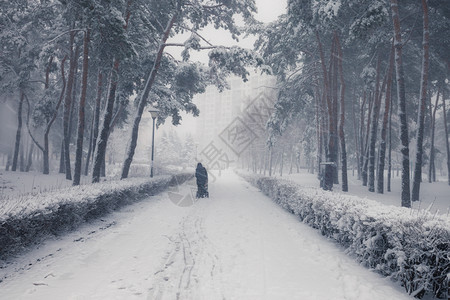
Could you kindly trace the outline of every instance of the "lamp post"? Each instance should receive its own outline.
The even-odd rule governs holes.
[[[159,110],[153,107],[149,110],[149,111],[151,115],[153,123],[152,136],[152,143],[151,162],[151,168],[150,177],[153,177],[154,156],[154,144],[155,126],[155,119],[157,118]]]

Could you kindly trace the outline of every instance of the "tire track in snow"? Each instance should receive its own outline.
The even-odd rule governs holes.
[[[153,292],[149,295],[148,299],[199,299],[198,297],[206,299],[205,294],[205,289],[212,290],[215,299],[223,297],[219,284],[221,280],[220,276],[222,269],[217,251],[205,233],[204,222],[204,210],[197,207],[188,216],[184,217],[179,226],[179,232],[173,237],[168,238],[172,243],[171,249],[167,250],[168,255],[161,267],[158,271],[154,273],[154,284],[151,289]],[[207,294],[212,291],[206,291]]]

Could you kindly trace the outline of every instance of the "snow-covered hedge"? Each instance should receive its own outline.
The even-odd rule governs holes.
[[[352,196],[323,191],[317,188],[303,187],[288,181],[254,175],[240,174],[245,179],[254,185],[281,206],[299,217],[301,221],[319,230],[324,235],[343,245],[348,253],[357,257],[358,261],[370,268],[401,283],[409,294],[420,297],[429,292],[437,298],[447,299],[449,285],[450,267],[450,218],[443,216],[433,215],[426,211],[420,211],[385,205],[373,201]]]
[[[0,207],[0,259],[4,259],[13,254],[18,252],[32,244],[38,242],[48,235],[56,235],[77,228],[80,224],[104,215],[114,210],[165,190],[170,185],[180,184],[194,176],[191,172],[174,175],[167,175],[150,178],[133,178],[115,181],[107,181],[95,184],[77,186],[46,193],[23,197],[17,201],[8,201],[12,204],[4,203]]]

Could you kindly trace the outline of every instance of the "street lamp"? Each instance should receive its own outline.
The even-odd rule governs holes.
[[[153,177],[154,156],[154,144],[155,126],[155,119],[157,118],[159,110],[156,108],[152,107],[149,111],[151,115],[153,121],[152,138],[152,143],[151,162],[151,170],[150,177]]]

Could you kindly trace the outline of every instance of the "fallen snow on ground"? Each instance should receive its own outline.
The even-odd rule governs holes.
[[[361,300],[410,299],[399,286],[357,264],[334,243],[325,239],[320,233],[299,222],[297,218],[282,209],[254,188],[231,172],[223,172],[216,182],[210,184],[210,199],[202,199],[187,207],[176,206],[167,192],[127,207],[61,238],[49,241],[29,253],[18,258],[0,270],[1,299],[309,299],[334,299]],[[180,191],[188,191],[185,185]]]
[[[72,181],[65,179],[65,174],[54,173],[46,175],[36,171],[24,172],[0,171],[0,202],[5,199],[9,199],[14,197],[37,194],[45,192],[50,192],[72,186]],[[81,184],[90,183],[90,177],[85,176],[81,176]]]
[[[426,180],[426,176],[423,176],[424,180],[420,186],[420,201],[416,202],[412,202],[412,208],[416,210],[428,210],[433,214],[437,212],[439,214],[448,215],[450,208],[450,187],[445,177],[439,178],[440,181],[432,183],[428,183]],[[381,194],[375,192],[369,192],[367,186],[362,186],[361,181],[359,180],[349,172],[348,182],[349,186],[349,191],[345,193],[341,191],[341,186],[337,184],[334,184],[333,191],[340,193],[358,196],[358,197],[370,199],[386,205],[401,206],[401,183],[399,177],[393,177],[391,185],[391,192],[386,192],[386,182],[384,183],[385,187],[385,192]],[[290,180],[304,186],[319,187],[319,182],[316,174],[307,173],[303,168],[300,173],[288,174],[283,174],[282,178]],[[279,177],[278,173],[276,176]]]

